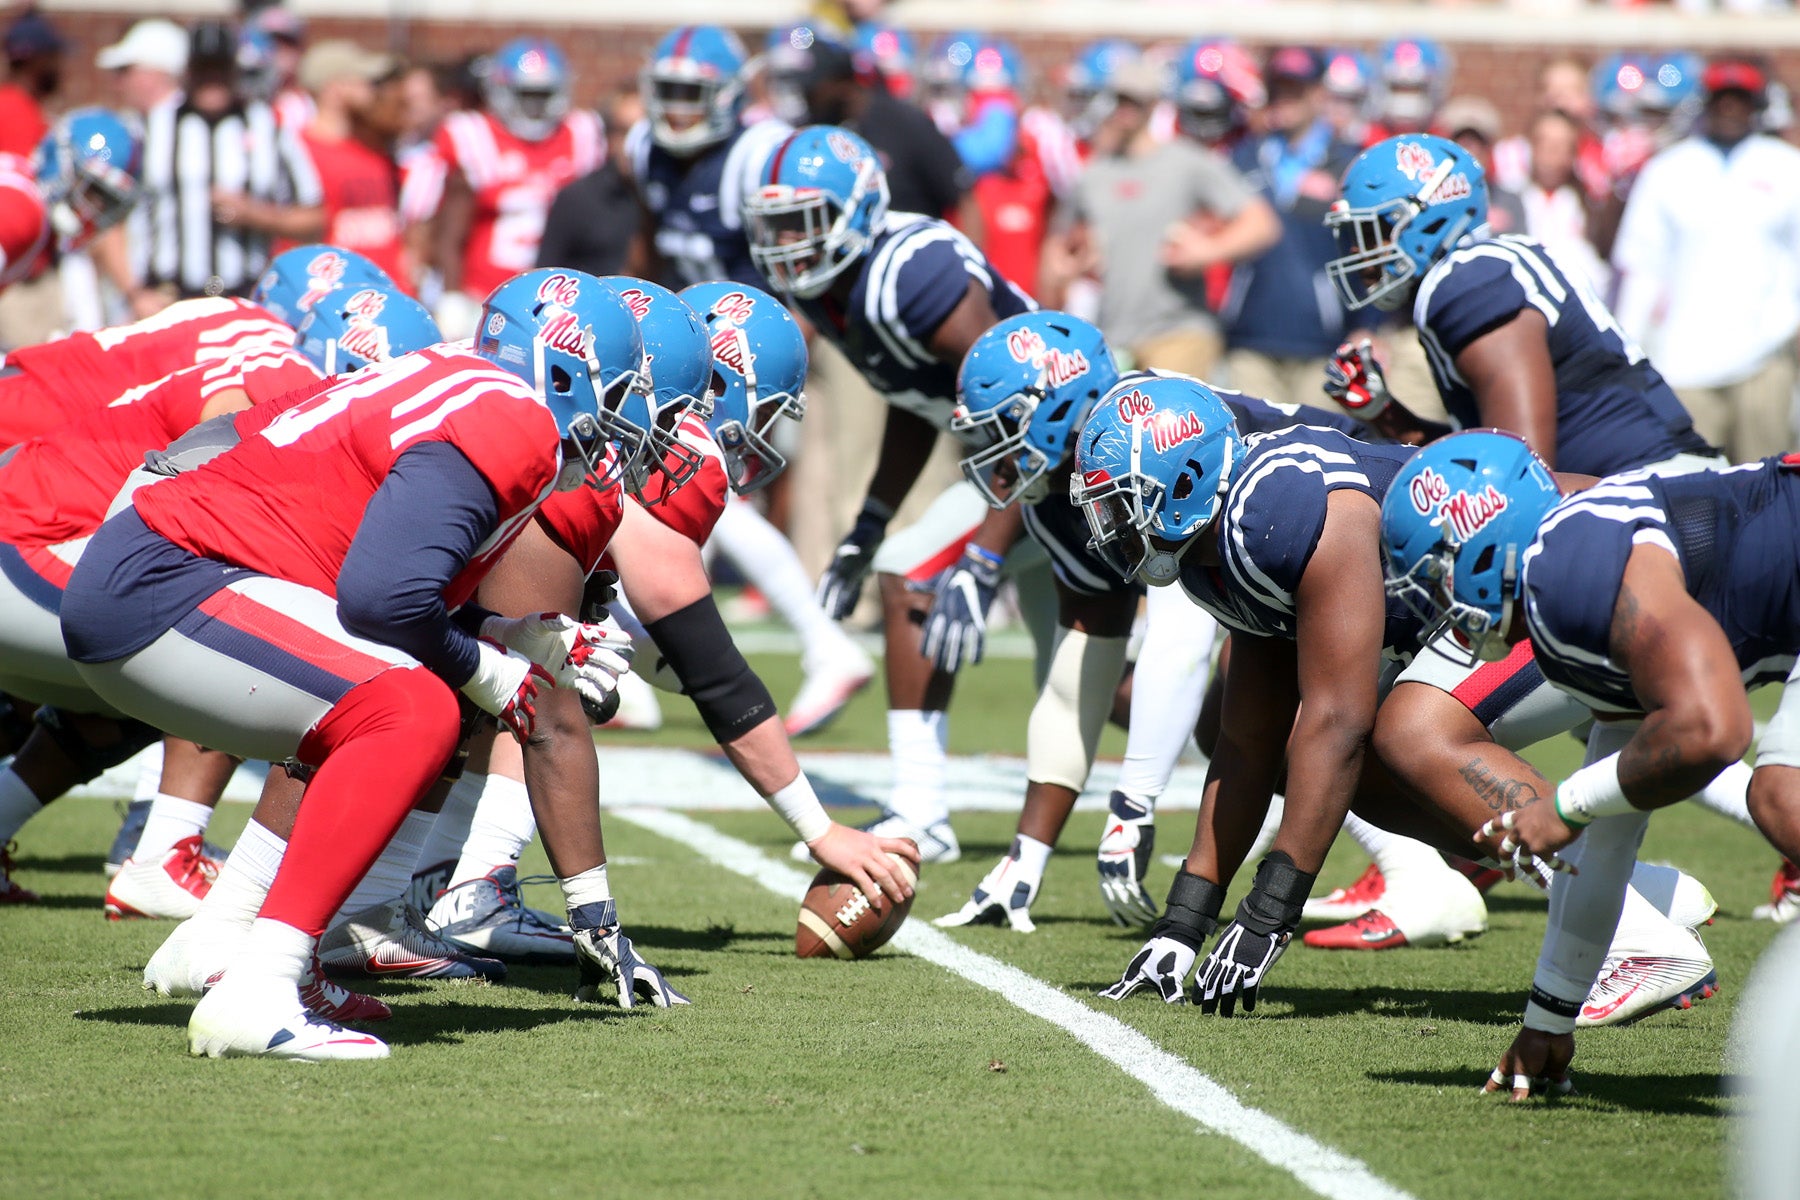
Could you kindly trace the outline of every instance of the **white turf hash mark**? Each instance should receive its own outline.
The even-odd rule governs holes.
[[[1055,1024],[1145,1086],[1158,1101],[1199,1122],[1204,1129],[1230,1137],[1273,1166],[1291,1174],[1312,1191],[1331,1200],[1412,1200],[1409,1194],[1375,1176],[1364,1163],[1316,1141],[1266,1113],[1243,1104],[1224,1087],[1129,1026],[1074,999],[1019,969],[964,947],[921,920],[905,923],[891,944],[997,994],[1027,1012]],[[612,815],[687,846],[704,858],[798,903],[803,899],[810,881],[805,873],[767,858],[754,846],[677,812],[628,806]]]

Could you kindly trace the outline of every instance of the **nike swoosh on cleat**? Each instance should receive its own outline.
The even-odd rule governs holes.
[[[1628,1001],[1641,987],[1642,983],[1634,983],[1627,991],[1613,1001],[1601,1006],[1584,1005],[1582,1015],[1590,1019],[1602,1019],[1614,1013]]]
[[[448,964],[451,960],[439,958],[406,960],[390,963],[384,962],[372,954],[366,958],[365,965],[370,974],[376,975],[428,969]]]

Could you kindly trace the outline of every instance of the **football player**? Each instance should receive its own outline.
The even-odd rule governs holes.
[[[139,140],[119,117],[101,108],[82,108],[64,114],[47,133],[31,160],[10,154],[0,155],[0,289],[45,267],[50,250],[75,251],[127,216],[138,198]]]
[[[1463,426],[1493,426],[1517,432],[1556,469],[1595,476],[1652,465],[1663,471],[1688,470],[1721,462],[1699,436],[1677,397],[1577,272],[1565,272],[1542,246],[1524,237],[1488,235],[1486,182],[1480,165],[1453,142],[1427,134],[1387,138],[1361,154],[1345,172],[1341,198],[1326,215],[1341,252],[1327,270],[1348,307],[1411,312],[1444,405]],[[1386,756],[1404,784],[1421,795],[1443,787],[1478,785],[1459,779],[1471,756],[1464,747],[1488,740],[1453,694],[1469,684],[1476,666],[1429,654],[1413,660],[1375,736],[1397,751]],[[1327,372],[1326,393],[1382,434],[1415,444],[1450,431],[1450,426],[1422,420],[1391,396],[1367,340],[1342,346]],[[1384,895],[1379,876],[1333,915],[1361,920],[1373,910],[1403,931],[1420,902]],[[1460,731],[1439,744],[1442,756],[1397,752],[1419,727]],[[1366,931],[1353,925],[1309,934],[1309,941],[1361,945]],[[1737,819],[1747,821],[1740,794],[1716,796]],[[1549,785],[1535,775],[1526,782],[1540,791]],[[1351,830],[1372,851],[1361,825]]]
[[[1170,377],[1123,381],[1091,411],[1078,436],[1072,497],[1086,514],[1098,550],[1122,575],[1162,586],[1175,583],[1234,631],[1218,736],[1193,847],[1170,890],[1165,914],[1117,984],[1101,993],[1117,1000],[1149,986],[1174,1003],[1205,939],[1217,928],[1225,888],[1251,848],[1284,765],[1286,802],[1272,849],[1262,859],[1252,888],[1200,967],[1192,990],[1205,1011],[1231,1015],[1239,999],[1253,1008],[1263,977],[1284,951],[1298,923],[1309,886],[1353,799],[1375,825],[1454,849],[1492,814],[1487,801],[1466,785],[1425,793],[1419,806],[1405,804],[1366,749],[1390,671],[1380,664],[1451,651],[1420,613],[1382,592],[1379,502],[1413,449],[1364,443],[1327,429],[1296,426],[1242,440],[1231,409],[1199,381]],[[1455,697],[1490,736],[1473,761],[1506,780],[1531,770],[1508,751],[1573,726],[1580,717],[1538,674],[1528,654],[1500,662]],[[1677,927],[1689,957],[1702,967],[1696,990],[1712,967],[1697,942]],[[1406,752],[1433,753],[1415,726]]]
[[[940,432],[949,430],[957,368],[977,337],[1000,319],[1035,307],[963,235],[940,219],[888,211],[886,179],[876,154],[862,138],[835,126],[811,126],[777,146],[764,171],[763,186],[744,201],[752,256],[774,290],[793,298],[798,308],[890,402],[887,422],[866,500],[820,584],[820,602],[835,620],[850,614],[871,571],[879,576],[885,623],[890,748],[895,759],[895,785],[884,817],[871,829],[916,841],[926,862],[952,860],[960,854],[943,795],[948,762],[945,711],[957,669],[981,658],[988,609],[1003,578],[1022,572],[1020,600],[1029,609],[1041,661],[1047,661],[1052,617],[1049,574],[1034,544],[1019,546],[1023,523],[1017,508],[990,511],[976,488],[960,482],[942,494],[917,524],[890,540],[886,533],[891,517],[919,476]]]
[[[455,340],[473,335],[482,298],[511,277],[534,266],[549,206],[561,187],[595,169],[605,157],[605,143],[599,119],[587,109],[571,108],[571,76],[563,53],[548,40],[518,37],[493,54],[483,81],[487,107],[481,111],[459,111],[444,118],[432,146],[445,174],[432,234],[435,264],[444,288],[436,315],[446,337]]]
[[[107,703],[176,734],[246,757],[303,762],[313,776],[278,871],[232,969],[200,1000],[189,1023],[190,1051],[317,1060],[385,1057],[385,1043],[311,1016],[298,993],[325,925],[450,759],[460,737],[459,693],[522,737],[530,734],[539,686],[577,686],[586,666],[465,605],[483,575],[553,490],[580,487],[603,470],[601,415],[619,402],[599,392],[594,326],[620,317],[620,303],[597,279],[544,270],[519,276],[490,296],[475,349],[431,347],[347,378],[282,414],[244,442],[193,471],[144,488],[91,541],[64,594],[64,637],[83,677]],[[579,893],[569,899],[578,942],[596,960],[607,958],[609,933]],[[495,633],[539,654],[539,659],[475,633]]]
[[[1565,1090],[1584,989],[1601,967],[1602,932],[1626,895],[1619,856],[1601,850],[1640,842],[1650,812],[1698,793],[1741,765],[1754,733],[1747,686],[1785,679],[1780,703],[1760,742],[1749,789],[1749,809],[1757,828],[1791,861],[1800,855],[1800,696],[1790,668],[1800,647],[1800,618],[1787,585],[1800,569],[1792,534],[1800,509],[1799,461],[1778,457],[1739,467],[1669,476],[1634,471],[1568,496],[1548,468],[1515,438],[1477,430],[1433,443],[1398,477],[1381,510],[1391,589],[1447,620],[1476,650],[1529,643],[1548,681],[1610,720],[1595,724],[1583,767],[1483,826],[1478,839],[1486,851],[1504,856],[1563,853],[1582,868],[1552,891],[1552,923],[1519,1033],[1485,1087],[1521,1100],[1545,1086]]]

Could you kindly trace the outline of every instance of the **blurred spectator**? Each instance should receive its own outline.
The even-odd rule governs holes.
[[[1090,272],[1102,282],[1098,323],[1113,346],[1127,353],[1136,365],[1210,376],[1224,348],[1217,319],[1205,301],[1202,276],[1209,267],[1250,257],[1272,246],[1281,235],[1281,221],[1230,163],[1186,138],[1158,143],[1149,130],[1150,112],[1164,91],[1162,72],[1139,61],[1118,69],[1110,85],[1116,103],[1096,135],[1094,153],[1069,207],[1067,228],[1046,247],[1046,274],[1058,284]],[[1051,304],[1060,292],[1045,288]]]
[[[914,90],[914,73],[916,62],[916,46],[910,34],[894,27],[871,21],[857,25],[851,43],[853,51],[867,59],[879,75],[881,82],[892,95],[903,100],[910,99]]]
[[[1611,272],[1590,239],[1591,215],[1590,203],[1577,173],[1583,131],[1572,117],[1558,109],[1541,112],[1533,121],[1528,132],[1530,170],[1521,197],[1525,215],[1525,232],[1548,249],[1566,271],[1580,271],[1600,295],[1610,292]]]
[[[1341,48],[1327,51],[1324,83],[1326,98],[1324,111],[1337,139],[1360,146],[1369,145],[1369,111],[1373,69],[1371,57],[1361,51]]]
[[[1374,123],[1369,131],[1370,144],[1393,134],[1426,131],[1433,127],[1436,112],[1448,95],[1453,69],[1449,53],[1435,42],[1424,38],[1403,38],[1389,41],[1378,51],[1375,86],[1373,91]]]
[[[305,128],[313,115],[313,99],[298,78],[299,64],[304,50],[306,34],[305,22],[280,3],[263,6],[249,21],[250,29],[267,40],[270,55],[269,72],[269,97],[282,128],[295,131]]]
[[[1361,147],[1340,139],[1324,114],[1324,60],[1311,49],[1289,46],[1271,52],[1264,73],[1269,101],[1265,116],[1266,132],[1238,143],[1232,161],[1281,217],[1282,238],[1259,256],[1240,263],[1233,272],[1223,309],[1228,347],[1226,373],[1231,387],[1280,403],[1315,402],[1326,358],[1343,339],[1348,316],[1326,274],[1325,264],[1337,256],[1334,239],[1323,223],[1326,211],[1338,194],[1338,180]]]
[[[324,241],[360,252],[388,272],[404,290],[412,291],[413,273],[400,228],[399,173],[393,149],[405,123],[403,66],[390,55],[365,50],[349,40],[324,40],[307,48],[298,66],[298,81],[314,99],[315,115],[301,136],[318,173],[325,211]]]
[[[444,286],[436,317],[447,339],[473,335],[482,301],[495,286],[536,263],[549,205],[563,186],[599,166],[605,151],[600,121],[592,111],[571,108],[572,79],[562,52],[547,40],[520,38],[506,44],[493,56],[482,75],[484,106],[481,111],[453,113],[445,119],[433,145],[445,166],[444,191],[433,226],[434,261]]]
[[[1476,96],[1463,96],[1450,99],[1437,114],[1437,129],[1443,135],[1463,147],[1482,167],[1489,180],[1489,225],[1494,234],[1521,233],[1526,229],[1525,213],[1521,199],[1515,190],[1493,183],[1493,149],[1500,136],[1501,122],[1499,112],[1489,100]]]
[[[1616,310],[1623,328],[1643,342],[1663,375],[1681,396],[1701,434],[1742,462],[1790,449],[1796,337],[1800,325],[1800,150],[1756,130],[1768,83],[1764,68],[1747,60],[1715,60],[1704,72],[1705,103],[1697,133],[1654,156],[1641,172],[1627,204],[1612,259],[1620,277]]]
[[[7,81],[0,85],[0,152],[30,157],[50,128],[41,106],[55,95],[60,87],[62,63],[67,43],[52,23],[33,8],[27,8],[11,23],[0,40],[8,65]]]
[[[867,139],[880,156],[888,176],[891,209],[956,219],[966,232],[979,222],[972,203],[964,203],[972,181],[954,147],[917,105],[896,98],[866,72],[859,71],[853,54],[835,43],[821,41],[811,46],[800,82],[809,122],[843,125]]]
[[[1588,67],[1579,59],[1555,56],[1539,70],[1535,114],[1560,113],[1578,133],[1574,171],[1590,206],[1599,205],[1611,194],[1612,180],[1606,165],[1603,145],[1595,126],[1597,110]],[[1523,194],[1532,179],[1532,138],[1528,132],[1502,139],[1494,145],[1492,184]]]
[[[847,41],[859,24],[879,20],[886,5],[886,0],[811,0],[809,18],[812,23],[821,27],[838,41]]]
[[[1023,106],[1024,74],[1023,61],[1012,47],[989,39],[977,44],[963,78],[964,124],[953,140],[964,163],[976,176],[971,195],[980,214],[982,249],[1001,274],[1031,295],[1037,291],[1037,272],[1054,197],[1039,146],[1029,127],[1043,124],[1041,115],[1026,121]]]
[[[640,222],[639,202],[625,166],[629,159],[623,148],[624,130],[629,130],[643,114],[637,87],[622,88],[615,95],[606,115],[609,150],[601,166],[562,188],[551,204],[538,254],[537,266],[575,268],[600,277],[628,272],[628,260]]]

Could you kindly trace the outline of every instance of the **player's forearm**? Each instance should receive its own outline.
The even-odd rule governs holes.
[[[1656,809],[1677,803],[1702,790],[1728,766],[1739,759],[1744,751],[1727,737],[1710,713],[1700,712],[1698,704],[1688,711],[1664,709],[1649,715],[1617,757],[1617,783],[1634,809]]]
[[[867,493],[868,497],[886,505],[890,512],[898,509],[923,471],[936,442],[938,430],[924,419],[902,409],[890,407],[874,472]]]
[[[1024,534],[1022,505],[1014,504],[999,510],[990,510],[984,518],[971,542],[992,554],[1004,557]]]
[[[720,744],[721,750],[743,778],[763,797],[768,797],[790,784],[800,775],[800,768],[782,722],[777,716],[772,715],[742,735]]]
[[[1300,719],[1296,722],[1289,756],[1285,811],[1273,848],[1286,852],[1300,871],[1317,873],[1348,812],[1366,752],[1373,723],[1352,712],[1332,712],[1326,704],[1302,708]]]

